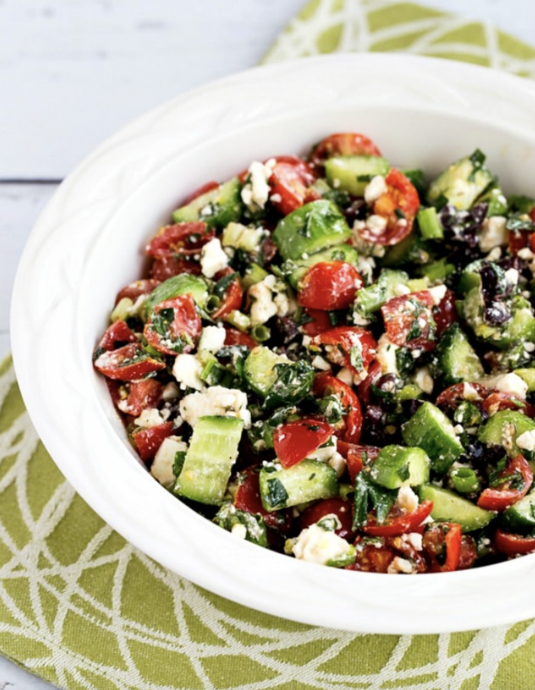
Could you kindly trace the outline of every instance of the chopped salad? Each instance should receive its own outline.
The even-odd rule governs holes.
[[[486,565],[535,551],[535,312],[535,200],[505,193],[480,150],[455,161],[433,180],[419,170],[396,169],[371,140],[362,134],[338,133],[326,137],[304,157],[280,156],[256,162],[227,182],[209,182],[183,202],[147,244],[148,274],[118,292],[109,325],[94,350],[94,366],[105,378],[132,445],[155,478],[176,497],[236,537],[304,561],[353,570],[405,574],[453,571]]]

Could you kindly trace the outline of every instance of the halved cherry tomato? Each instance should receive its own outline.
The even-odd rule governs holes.
[[[301,514],[299,522],[301,530],[309,527],[329,515],[335,515],[340,522],[340,527],[334,531],[337,535],[345,539],[350,539],[354,532],[352,525],[352,503],[339,497],[320,500],[309,507]]]
[[[139,343],[133,343],[122,347],[113,351],[105,351],[95,360],[94,365],[96,369],[105,376],[112,379],[123,381],[129,381],[141,379],[148,374],[165,368],[165,363],[149,355]]]
[[[506,532],[498,528],[495,532],[493,542],[494,547],[500,552],[510,556],[514,556],[522,554],[527,554],[535,551],[535,536],[525,536]]]
[[[131,382],[127,387],[127,397],[117,402],[117,406],[120,411],[126,414],[137,417],[146,409],[156,407],[161,399],[163,388],[163,384],[154,378],[149,378]]]
[[[184,206],[189,204],[197,198],[217,188],[221,185],[216,181],[209,181],[198,188],[183,201],[180,205]]]
[[[313,453],[331,437],[334,429],[326,422],[313,418],[304,418],[299,420],[288,422],[276,428],[273,438],[275,452],[283,467],[288,468],[300,462]]]
[[[182,273],[186,273],[194,275],[200,275],[202,271],[200,263],[193,260],[182,259],[172,255],[168,255],[160,258],[155,259],[150,270],[150,277],[159,281],[163,281],[169,278]]]
[[[423,537],[423,546],[426,557],[429,562],[429,570],[432,572],[451,572],[459,569],[461,560],[462,528],[458,523],[446,522],[434,524],[426,528]]]
[[[238,330],[233,328],[227,327],[226,330],[225,340],[224,342],[225,346],[241,345],[252,349],[259,344],[249,335]]]
[[[123,320],[119,320],[108,327],[101,338],[95,351],[96,352],[100,353],[101,350],[110,351],[116,349],[118,344],[137,343],[138,339],[134,333]]]
[[[135,302],[141,296],[150,294],[160,283],[160,279],[142,279],[144,280],[135,281],[124,287],[116,296],[115,305],[123,298],[128,298]]]
[[[268,181],[271,189],[270,200],[273,206],[285,216],[305,204],[318,198],[321,196],[309,188],[316,178],[312,169],[305,161],[293,156],[280,156],[274,158],[275,164],[273,171]]]
[[[484,490],[479,497],[477,505],[485,510],[496,511],[500,511],[504,510],[515,503],[526,495],[532,484],[533,480],[533,472],[527,460],[522,455],[518,455],[510,461],[507,466],[498,476],[491,487]]]
[[[346,570],[354,570],[368,572],[385,573],[397,554],[395,548],[385,539],[382,543],[377,543],[377,540],[367,543],[364,537],[358,536],[355,542],[356,552],[356,559],[354,564],[347,566]]]
[[[434,303],[433,298],[429,291],[425,290],[389,299],[381,309],[387,334],[390,341],[396,345],[415,349],[432,350],[435,346],[435,324],[432,311]]]
[[[433,507],[432,501],[425,500],[412,512],[399,515],[395,515],[387,520],[384,524],[377,524],[374,516],[369,516],[366,525],[362,526],[362,531],[371,536],[398,536],[402,534],[415,531],[430,514]]]
[[[436,406],[444,408],[454,410],[458,407],[460,403],[467,401],[477,403],[481,403],[487,396],[490,390],[485,386],[478,383],[459,383],[448,387],[436,398]]]
[[[147,462],[153,459],[165,438],[169,437],[173,430],[173,422],[165,422],[155,426],[142,429],[136,431],[132,434],[132,438],[136,446],[138,453],[143,461]]]
[[[243,289],[237,273],[235,278],[228,286],[220,305],[215,311],[211,313],[211,317],[215,320],[222,319],[234,310],[239,310],[242,304],[243,294]],[[234,273],[234,272],[230,267],[226,267],[216,274],[215,279],[216,281],[227,275]]]
[[[371,386],[375,384],[382,375],[382,366],[376,361],[370,365],[366,378],[358,384],[357,391],[359,399],[364,406],[370,405],[371,400]]]
[[[525,230],[516,230],[514,231],[509,231],[508,244],[509,250],[512,256],[516,256],[520,250],[528,246],[532,235],[531,231]]]
[[[372,210],[374,215],[378,215],[385,219],[386,223],[385,228],[377,230],[373,227],[366,226],[359,231],[359,236],[370,243],[390,246],[398,243],[410,234],[419,205],[419,199],[417,191],[408,178],[397,169],[391,168],[385,179],[388,191],[382,194],[373,204]]]
[[[361,134],[355,133],[335,133],[325,138],[313,147],[310,157],[310,163],[321,169],[328,158],[339,156],[364,155],[381,156],[381,153],[375,144],[367,137]]]
[[[362,328],[354,326],[338,326],[315,337],[313,342],[326,346],[331,346],[327,353],[327,359],[349,368],[356,374],[366,370],[375,357],[377,344],[372,334],[368,331]]]
[[[337,439],[337,451],[346,459],[346,463],[351,482],[353,485],[356,477],[366,464],[371,461],[375,460],[381,449],[379,447],[364,445],[358,445]]]
[[[302,331],[308,336],[313,337],[333,328],[328,313],[324,311],[315,309],[304,309],[307,318],[312,319],[302,325]]]
[[[482,406],[484,411],[490,416],[502,410],[511,409],[525,414],[530,417],[533,417],[534,410],[533,406],[522,399],[512,394],[501,391],[496,391],[490,390],[488,395],[484,401]]]
[[[188,293],[171,299],[163,301],[152,309],[144,329],[144,335],[150,345],[165,354],[174,355],[191,351],[194,347],[202,329],[201,319],[196,310],[194,301],[191,295]]]
[[[454,292],[448,289],[439,304],[433,308],[433,316],[436,326],[436,335],[438,339],[446,329],[448,327],[453,323],[458,321],[458,315],[456,307],[456,297]]]
[[[235,495],[233,504],[237,509],[254,514],[258,514],[262,516],[267,527],[285,532],[288,530],[291,522],[288,511],[266,511],[262,504],[259,486],[259,473],[253,468],[248,468],[240,474],[238,487]]]
[[[215,237],[214,230],[208,227],[206,223],[199,221],[179,223],[162,227],[156,235],[146,246],[146,253],[155,258],[160,258],[166,256],[192,256],[200,253],[202,246]]]
[[[469,535],[463,534],[461,538],[461,549],[458,570],[470,569],[474,564],[477,559],[477,551],[474,539]]]
[[[302,280],[298,295],[298,301],[299,305],[313,309],[326,311],[346,309],[353,303],[356,291],[364,285],[362,278],[354,266],[344,261],[334,261],[332,262],[321,262],[314,265],[308,270]]]
[[[323,372],[316,375],[314,381],[313,392],[316,397],[321,397],[333,394],[339,398],[346,411],[344,418],[344,427],[341,438],[349,443],[358,444],[361,435],[362,425],[362,413],[360,403],[357,396],[350,386],[333,376],[328,372]]]

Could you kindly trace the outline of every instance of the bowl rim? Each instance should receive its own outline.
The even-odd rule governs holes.
[[[383,108],[389,97],[373,87],[373,80],[403,78],[420,107],[477,119],[521,134],[535,143],[535,84],[496,70],[440,59],[398,54],[341,54],[293,60],[278,64],[251,68],[181,95],[137,119],[104,142],[77,167],[60,186],[34,226],[18,268],[12,297],[11,328],[14,364],[22,395],[33,423],[56,464],[85,501],[120,534],[159,563],[199,585],[237,603],[298,622],[360,632],[401,634],[451,632],[512,622],[535,616],[535,594],[528,602],[516,592],[502,593],[503,578],[515,577],[519,583],[528,583],[535,572],[535,555],[471,571],[427,575],[423,578],[386,578],[381,574],[346,572],[303,563],[238,540],[194,512],[149,478],[106,416],[94,382],[95,375],[89,361],[84,360],[87,350],[79,331],[80,315],[75,313],[77,292],[82,284],[74,274],[53,283],[49,295],[38,292],[50,279],[45,263],[37,260],[42,251],[53,252],[69,231],[67,220],[88,195],[88,186],[127,151],[141,150],[159,132],[172,127],[216,98],[224,100],[213,112],[223,113],[232,129],[277,121],[304,110],[296,103],[300,80],[315,78],[316,89],[330,89],[329,76],[333,70],[356,70],[366,74],[369,86],[360,96],[362,103]],[[147,526],[134,503],[118,501],[98,474],[94,455],[103,447],[117,454],[117,466],[110,467],[110,483],[122,481],[135,496],[145,495],[167,527],[159,542],[152,527]],[[72,351],[62,350],[62,373],[53,392],[51,367],[58,354],[49,320],[53,322],[71,316],[69,332],[77,346]],[[57,399],[74,396],[72,376],[82,375],[83,402],[77,424],[74,410],[67,415],[73,428],[68,428],[57,419]],[[140,176],[122,183],[120,204],[125,203],[154,173],[149,168]],[[93,424],[99,424],[99,448],[83,448],[83,462],[71,452],[76,437],[89,441]],[[104,198],[101,190],[94,199],[107,211],[93,225],[104,229],[113,217],[115,198]],[[207,143],[201,131],[171,154],[186,157]],[[244,88],[250,90],[247,118],[239,108],[228,112],[230,98]],[[266,91],[279,82],[281,109],[275,114],[266,112]],[[228,562],[215,566],[214,555],[198,548],[199,537],[203,543],[225,550]],[[453,99],[446,107],[421,91],[428,83]],[[515,104],[507,109],[508,125],[503,124],[505,106],[490,109],[490,104],[507,94]],[[62,271],[69,273],[69,261],[80,261],[80,256],[60,256]],[[494,609],[484,605],[498,591],[504,602]],[[177,546],[189,549],[190,558],[184,563],[176,554]],[[345,595],[351,577],[360,591]],[[36,358],[31,340],[40,338],[40,350]],[[248,564],[247,571],[237,572],[233,564]],[[428,608],[434,604],[437,615],[429,621]],[[215,141],[221,133],[215,128],[207,141]],[[112,171],[112,179],[123,171]],[[195,539],[186,531],[194,529]]]

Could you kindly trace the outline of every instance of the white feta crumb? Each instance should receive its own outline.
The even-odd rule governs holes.
[[[200,377],[203,370],[203,366],[196,356],[189,354],[179,354],[175,360],[172,371],[173,375],[179,383],[182,390],[188,387],[198,390],[204,389],[204,384]]]
[[[387,225],[387,220],[382,216],[373,214],[368,217],[366,221],[366,226],[372,235],[381,235],[385,229]]]
[[[182,440],[176,437],[166,437],[160,446],[154,458],[150,471],[151,475],[157,479],[164,486],[169,487],[175,483],[175,476],[173,470],[174,461],[177,452],[186,452],[188,447]]]
[[[522,399],[526,398],[528,387],[524,380],[515,373],[511,372],[498,377],[494,385],[499,391],[510,394]]]
[[[249,288],[248,295],[251,302],[250,316],[251,320],[251,325],[258,325],[266,323],[269,319],[276,315],[278,311],[278,307],[273,298],[273,293],[275,281],[275,276],[269,275],[261,281],[253,285]]]
[[[237,417],[243,420],[245,429],[251,427],[251,415],[247,407],[248,401],[245,393],[237,389],[230,389],[220,386],[212,386],[202,392],[193,393],[186,396],[181,400],[179,407],[181,416],[190,426],[194,427],[201,416],[228,416]]]
[[[526,260],[532,260],[535,256],[529,247],[525,247],[523,248],[522,248],[517,252],[517,256],[521,259]]]
[[[433,390],[434,385],[434,381],[431,375],[429,367],[425,366],[417,370],[414,376],[414,382],[423,392],[427,394],[431,394]]]
[[[383,374],[387,374],[391,373],[397,375],[399,374],[397,366],[396,354],[399,347],[392,343],[389,339],[387,334],[383,334],[378,341],[376,357],[377,360],[381,366]]]
[[[483,221],[479,238],[481,251],[485,253],[490,251],[495,247],[508,245],[508,231],[506,227],[506,218],[499,216],[491,216]]]
[[[475,402],[480,400],[480,396],[477,390],[469,383],[463,383],[463,398],[468,401]]]
[[[200,262],[203,275],[209,278],[213,278],[213,276],[227,266],[229,261],[229,258],[222,248],[220,240],[215,237],[202,247]]]
[[[341,368],[336,376],[338,379],[352,387],[354,379],[352,371],[346,367]]]
[[[464,431],[464,429],[462,425],[458,424],[454,426],[454,431],[456,435],[461,435]]]
[[[344,475],[346,468],[346,461],[344,457],[339,453],[335,452],[328,461],[327,464],[334,469],[336,473],[338,478],[340,478]]]
[[[411,290],[408,286],[402,283],[398,283],[398,284],[394,286],[394,292],[395,296],[402,296],[410,294]]]
[[[164,388],[162,392],[162,400],[165,402],[170,402],[177,398],[179,394],[179,389],[175,382],[170,381]]]
[[[412,561],[403,558],[396,555],[393,560],[390,564],[387,569],[387,574],[412,574],[416,572],[415,566]]]
[[[327,371],[331,369],[331,367],[330,363],[325,360],[324,358],[319,355],[316,355],[312,361],[312,366],[316,369],[323,371]]]
[[[396,505],[407,512],[411,513],[415,511],[419,504],[419,498],[408,484],[404,484],[398,489],[398,494],[396,500]]]
[[[226,336],[226,330],[222,327],[209,325],[203,328],[197,349],[206,351],[215,354],[223,347]]]
[[[253,212],[259,209],[263,209],[269,197],[270,189],[268,181],[272,174],[275,162],[272,158],[266,164],[256,161],[252,162],[248,170],[248,178],[241,191],[241,197],[244,204]]]
[[[163,423],[164,421],[158,409],[154,408],[146,408],[134,421],[137,426],[143,428],[148,428],[152,427],[157,426]]]
[[[292,551],[295,557],[298,559],[318,564],[325,565],[329,562],[342,558],[352,551],[353,547],[344,539],[338,536],[335,532],[327,531],[316,524],[302,530],[293,546]]]
[[[516,285],[518,284],[519,276],[519,271],[513,268],[509,268],[505,273],[505,278],[508,283],[512,285]]]
[[[531,430],[525,432],[518,436],[516,440],[516,444],[520,449],[530,451],[532,452],[535,451],[535,430]]]
[[[403,540],[410,544],[416,551],[423,551],[423,539],[422,534],[416,532],[412,532],[407,534],[403,535]]]
[[[444,285],[440,285],[435,287],[429,288],[428,291],[431,295],[435,306],[439,305],[442,300],[443,300],[445,296],[448,288]]]
[[[241,539],[246,539],[247,534],[247,530],[244,524],[240,523],[236,523],[232,528],[231,530],[231,534]]]
[[[325,444],[318,448],[307,456],[308,459],[313,459],[322,462],[327,462],[334,456],[337,451],[337,444],[335,436],[331,436]]]
[[[388,193],[388,188],[385,179],[382,175],[375,175],[371,180],[365,188],[364,193],[364,198],[367,204],[371,204],[384,194]]]

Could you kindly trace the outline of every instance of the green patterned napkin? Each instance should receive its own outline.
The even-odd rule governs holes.
[[[347,688],[445,690],[526,690],[533,677],[535,653],[535,621],[468,633],[416,636],[364,635],[301,625],[255,612],[206,592],[158,565],[120,538],[73,492],[44,449],[26,415],[9,358],[0,367],[0,652],[27,669],[65,689],[126,690],[343,690]],[[312,0],[279,38],[265,58],[265,62],[334,51],[403,51],[452,58],[501,68],[535,78],[535,50],[485,24],[465,20],[422,6],[385,0]]]

